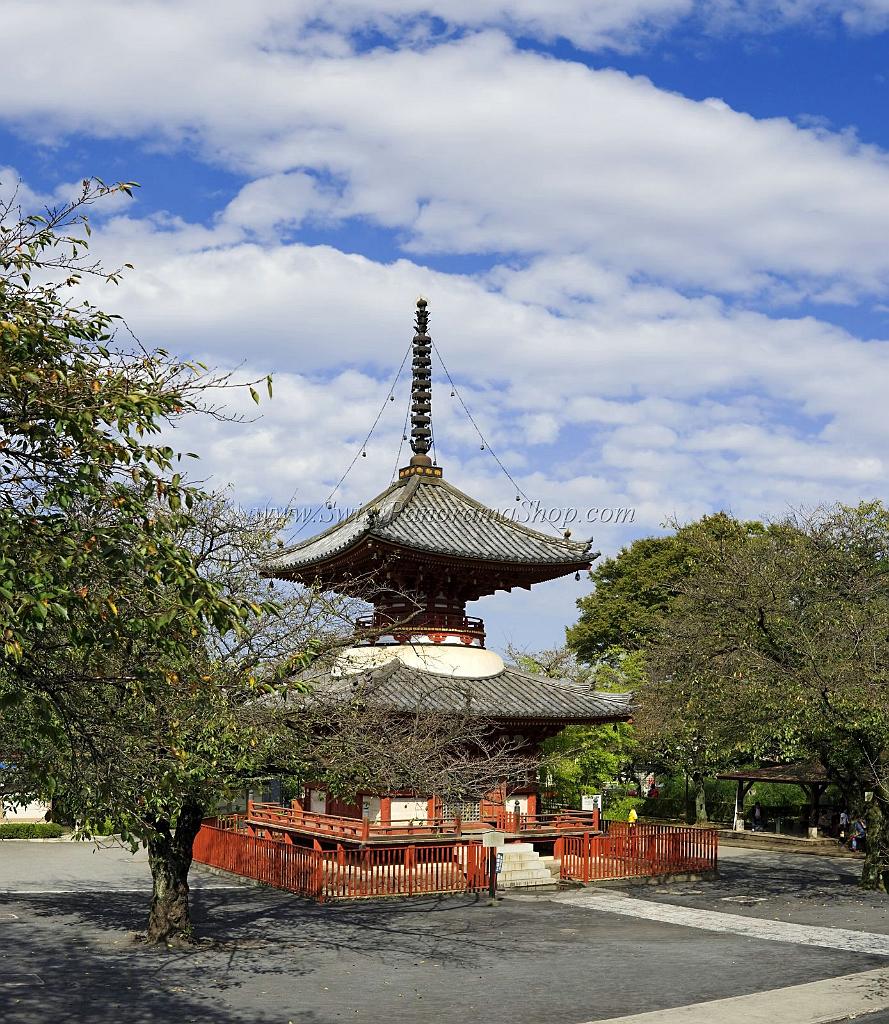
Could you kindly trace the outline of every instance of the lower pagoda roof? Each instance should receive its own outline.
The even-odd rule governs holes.
[[[319,688],[323,696],[350,698],[359,691],[379,706],[395,711],[414,712],[421,710],[437,713],[470,714],[493,721],[575,724],[594,724],[627,721],[632,716],[632,694],[594,691],[565,679],[556,679],[523,671],[510,665],[491,675],[479,677],[459,676],[419,669],[395,658],[381,666],[364,672],[347,674],[307,674],[303,680]]]
[[[400,555],[415,553],[420,557],[462,562],[485,563],[495,568],[514,567],[524,584],[550,579],[590,566],[599,553],[591,551],[592,543],[548,535],[515,521],[512,516],[493,510],[453,487],[440,476],[417,474],[399,480],[343,521],[316,536],[293,545],[263,562],[263,574],[285,579],[333,581],[372,556],[371,551],[387,551]]]

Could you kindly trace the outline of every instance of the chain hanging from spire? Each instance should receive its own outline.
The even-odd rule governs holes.
[[[432,443],[431,420],[431,391],[432,341],[428,334],[428,320],[427,301],[420,297],[417,301],[416,330],[413,341],[413,359],[412,366],[413,376],[411,398],[411,448],[416,455],[426,455],[429,451]]]

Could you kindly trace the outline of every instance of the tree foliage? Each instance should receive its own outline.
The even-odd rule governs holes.
[[[578,807],[583,793],[602,790],[606,784],[619,779],[631,769],[636,751],[635,729],[628,723],[618,723],[613,725],[569,726],[543,743],[540,770],[547,789],[555,791],[561,803]],[[568,647],[531,653],[510,648],[509,653],[514,663],[524,670],[554,678],[565,679],[593,690],[620,692],[636,689],[640,682],[641,663],[638,654],[627,655],[614,664],[604,662],[594,667],[584,665]]]
[[[669,606],[678,584],[688,573],[690,552],[678,535],[638,539],[614,557],[605,560],[590,572],[595,590],[577,601],[580,614],[577,623],[567,630],[568,647],[583,661],[591,663],[606,659],[615,652],[628,652],[642,649],[658,625],[661,615]]]
[[[695,573],[687,580],[651,653],[653,678],[670,689],[678,677],[698,686],[708,704],[720,709],[718,721],[742,723],[752,750],[761,757],[818,756],[834,780],[858,793],[859,807],[864,807],[864,792],[874,794],[868,805],[869,831],[863,885],[885,889],[889,880],[889,585],[889,511],[878,501],[851,507],[839,505],[809,514],[794,514],[758,533],[738,532],[742,542],[723,546],[713,537],[700,537],[703,556]]]
[[[0,705],[5,789],[54,795],[62,791],[86,834],[110,823],[125,836],[149,843],[157,897],[161,859],[154,856],[165,842],[191,852],[181,822],[200,813],[202,796],[231,770],[244,771],[253,747],[234,730],[227,676],[217,670],[222,639],[248,636],[251,622],[267,619],[273,608],[222,582],[194,548],[195,511],[206,498],[182,473],[180,456],[161,440],[163,432],[195,412],[222,416],[212,397],[234,383],[229,376],[125,339],[125,324],[80,298],[84,274],[114,284],[120,276],[89,260],[87,210],[94,202],[134,188],[129,182],[109,186],[92,179],[72,202],[38,215],[22,216],[12,202],[0,210]]]
[[[596,588],[593,593],[578,600],[580,615],[577,624],[568,630],[568,643],[578,657],[599,667],[620,665],[629,654],[633,654],[635,707],[634,716],[636,758],[649,768],[686,771],[693,783],[695,796],[694,821],[704,823],[708,819],[704,781],[748,755],[749,731],[742,720],[724,718],[717,693],[722,680],[699,669],[693,674],[682,664],[656,678],[644,668],[646,654],[670,626],[675,608],[690,580],[707,565],[714,549],[719,552],[763,531],[759,522],[739,522],[722,512],[678,528],[673,535],[638,540],[592,572]]]
[[[101,672],[102,651],[134,648],[149,634],[172,654],[180,644],[188,645],[193,627],[231,628],[250,609],[219,594],[181,551],[177,537],[198,492],[187,483],[179,467],[182,458],[162,441],[162,430],[198,409],[220,416],[207,397],[234,382],[197,364],[173,358],[167,351],[122,343],[123,322],[79,298],[83,274],[116,283],[120,271],[107,273],[88,259],[89,226],[84,212],[96,201],[134,188],[129,182],[111,186],[85,180],[81,195],[72,202],[39,215],[20,217],[12,203],[0,209],[0,668],[5,681],[4,705],[28,697],[33,713],[47,721],[52,701],[71,681],[46,668],[59,665],[60,646],[69,648],[82,668],[85,655],[93,659],[92,671]],[[126,685],[154,675],[154,668],[129,658]],[[155,614],[154,597],[163,594],[166,607],[162,615]]]

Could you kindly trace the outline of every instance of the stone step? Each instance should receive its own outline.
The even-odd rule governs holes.
[[[499,873],[498,877],[503,878],[528,877],[542,877],[551,878],[550,872],[544,868],[508,868],[504,867]]]
[[[546,866],[552,878],[557,879],[560,877],[561,861],[556,859],[553,855],[540,856],[541,862]]]
[[[547,874],[545,877],[535,876],[531,878],[505,879],[498,877],[498,889],[521,888],[528,888],[542,886],[550,886],[554,884],[552,877]]]
[[[507,844],[498,852],[502,854],[502,866],[498,876],[498,886],[502,888],[529,887],[553,884],[553,877],[550,870],[530,843]]]

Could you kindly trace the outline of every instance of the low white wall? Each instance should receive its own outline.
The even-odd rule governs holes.
[[[426,800],[406,799],[393,798],[391,802],[391,819],[393,823],[413,820],[418,823],[427,823],[428,804]]]
[[[21,804],[9,803],[4,801],[0,813],[0,820],[24,822],[39,822],[45,820],[52,804],[36,801]]]

